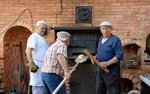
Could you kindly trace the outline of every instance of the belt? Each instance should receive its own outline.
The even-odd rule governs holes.
[[[49,73],[49,74],[61,77],[63,76],[58,75],[55,73]]]

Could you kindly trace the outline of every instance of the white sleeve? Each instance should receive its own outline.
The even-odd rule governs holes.
[[[32,48],[36,49],[34,48],[36,48],[37,39],[35,34],[31,34],[33,35],[30,35],[27,41],[27,47]]]

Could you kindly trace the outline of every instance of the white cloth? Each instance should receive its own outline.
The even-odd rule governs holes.
[[[44,57],[46,52],[48,48],[48,44],[47,44],[46,40],[37,33],[32,33],[34,34],[30,35],[27,41],[27,47],[32,48],[33,48],[32,55],[33,60],[35,64],[39,67],[38,71],[36,73],[30,72],[30,82],[29,84],[33,86],[44,86],[43,83],[42,78],[42,74],[41,69]]]
[[[102,44],[107,41],[108,38],[103,38],[102,40]]]
[[[32,86],[32,94],[46,94],[45,91],[44,86]]]

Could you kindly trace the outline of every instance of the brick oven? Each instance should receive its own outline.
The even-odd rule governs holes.
[[[123,45],[124,56],[123,59],[122,64],[122,68],[126,68],[135,69],[140,68],[141,62],[141,47],[138,45],[134,43],[133,44],[129,44]]]
[[[137,70],[141,68],[141,47],[138,45],[134,43],[125,43],[127,44],[123,44],[123,47],[124,55],[123,59],[121,63],[121,68],[122,72],[121,75],[123,75],[126,70],[130,70],[134,69],[132,70]],[[132,90],[132,89],[136,89],[135,88],[133,81],[132,81],[134,77],[134,80],[136,80],[135,84],[136,83],[138,82],[137,74],[133,74],[129,75],[129,73],[127,78],[121,78],[121,86],[122,92],[125,92],[126,93]]]
[[[121,65],[121,86],[122,92],[125,92],[125,94],[130,91],[133,90],[138,90],[140,93],[142,90],[146,90],[146,92],[147,92],[147,88],[148,87],[142,86],[143,85],[143,84],[140,78],[142,76],[145,80],[145,78],[148,79],[150,78],[147,78],[143,75],[150,74],[148,67],[149,67],[148,62],[150,61],[146,58],[148,57],[147,54],[149,51],[148,49],[149,45],[147,40],[145,50],[143,55],[142,49],[143,45],[139,45],[141,44],[141,40],[134,39],[130,38],[128,38],[128,41],[123,41],[123,45],[124,55]],[[143,94],[150,94],[148,93],[142,93]],[[148,41],[149,37],[149,35],[147,39]],[[142,88],[143,87],[144,87],[144,89]]]
[[[100,27],[56,27],[54,28],[55,32],[64,31],[66,31],[70,33],[71,35],[71,43],[69,47],[68,48],[68,54],[69,64],[70,66],[74,66],[75,64],[75,59],[78,55],[83,53],[83,49],[87,49],[88,51],[94,55],[96,52],[97,40],[101,35],[99,28]],[[97,66],[95,64],[91,64],[90,58],[89,60],[88,58],[87,62],[83,63],[78,66],[76,70],[72,75],[69,84],[70,82],[70,90],[71,94],[95,94],[96,78],[96,72]]]

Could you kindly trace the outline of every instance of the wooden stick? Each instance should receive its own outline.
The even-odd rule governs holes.
[[[67,79],[67,77],[65,77],[55,90],[54,90],[52,94],[57,94],[60,89]],[[76,64],[70,72],[71,75],[73,71],[74,72],[79,63],[76,63]]]
[[[103,68],[100,62],[89,52],[85,49],[83,51],[84,55],[85,54],[90,58],[98,65],[107,73],[109,73],[109,70],[107,68]]]

